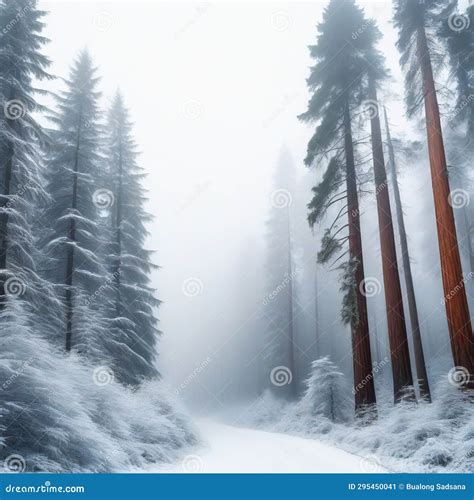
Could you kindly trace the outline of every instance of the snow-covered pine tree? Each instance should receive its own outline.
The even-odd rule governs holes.
[[[44,11],[38,10],[36,0],[9,0],[0,2],[0,131],[0,341],[2,346],[0,360],[2,434],[0,450],[0,462],[8,455],[21,453],[32,441],[32,428],[37,428],[31,403],[39,396],[33,383],[26,383],[22,376],[28,370],[34,371],[43,353],[38,347],[44,346],[57,324],[55,317],[59,305],[50,284],[41,275],[42,259],[38,251],[37,236],[41,230],[42,221],[40,208],[48,199],[44,186],[44,167],[42,147],[45,139],[44,131],[33,115],[45,110],[36,99],[41,92],[37,86],[39,81],[52,78],[48,73],[49,59],[41,53],[46,40],[42,35]],[[44,400],[34,406],[41,414],[49,403]]]
[[[42,147],[46,138],[43,129],[34,117],[34,112],[41,112],[46,109],[37,101],[37,96],[43,92],[36,86],[38,81],[52,79],[48,72],[49,60],[40,52],[47,41],[41,34],[43,27],[42,18],[45,13],[37,8],[35,0],[15,0],[10,2],[0,2],[1,47],[0,52],[0,257],[0,306],[4,322],[9,322],[11,328],[15,328],[19,308],[25,307],[24,319],[28,316],[31,320],[22,323],[34,327],[36,332],[48,335],[57,322],[58,303],[50,283],[40,274],[42,259],[37,247],[37,235],[41,232],[42,220],[39,208],[48,198],[44,188],[44,167]],[[17,303],[15,307],[16,313],[9,313],[8,309],[14,299]]]
[[[263,314],[265,325],[265,337],[263,353],[265,368],[270,386],[277,394],[287,397],[295,397],[297,390],[297,379],[295,357],[295,334],[293,294],[294,294],[295,272],[294,260],[292,255],[290,207],[291,207],[295,173],[291,157],[287,151],[283,150],[278,160],[275,178],[274,190],[271,195],[271,212],[267,222],[266,259],[265,273],[266,277],[265,290],[265,297],[263,301]],[[281,382],[277,378],[279,373],[282,378]]]
[[[298,405],[298,410],[307,415],[324,417],[336,423],[348,422],[350,413],[350,400],[347,393],[347,382],[343,374],[336,365],[332,362],[328,356],[324,356],[312,362],[312,369],[310,377],[305,381],[306,387],[305,393]]]
[[[127,384],[136,384],[157,375],[155,364],[157,339],[159,335],[155,311],[161,302],[155,297],[151,282],[150,273],[158,267],[151,262],[151,252],[145,248],[145,240],[147,236],[146,223],[152,218],[145,210],[146,194],[142,182],[147,175],[137,161],[137,149],[132,133],[132,124],[121,94],[117,92],[108,115],[106,146],[106,171],[110,181],[111,198],[110,217],[111,229],[108,233],[108,263],[112,286],[108,298],[109,309],[107,315],[109,337],[107,341],[107,348],[111,355],[115,374],[120,381]]]
[[[0,309],[4,310],[9,299],[19,298],[30,301],[29,308],[40,307],[46,296],[47,286],[37,274],[37,257],[33,227],[37,214],[37,204],[47,196],[43,188],[42,170],[43,162],[39,144],[43,137],[43,131],[33,116],[33,112],[43,109],[35,99],[39,92],[33,81],[52,78],[47,72],[49,61],[41,52],[42,46],[48,41],[41,35],[43,11],[37,9],[35,1],[29,0],[0,1],[0,24],[3,28],[0,34],[0,245]]]
[[[96,200],[100,187],[100,168],[102,164],[100,152],[101,128],[99,122],[98,93],[96,89],[98,80],[90,55],[84,49],[73,64],[69,78],[66,82],[67,88],[57,98],[57,112],[50,118],[57,128],[50,133],[53,141],[48,162],[47,187],[51,200],[45,211],[45,217],[50,224],[42,243],[43,250],[48,260],[47,275],[50,281],[56,284],[62,303],[62,324],[58,341],[65,344],[66,351],[70,351],[73,346],[78,351],[91,356],[102,362],[106,362],[104,344],[108,335],[99,307],[104,289],[109,281],[104,262],[104,245]]]

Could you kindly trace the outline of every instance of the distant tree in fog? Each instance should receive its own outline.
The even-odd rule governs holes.
[[[273,190],[270,197],[271,206],[269,219],[266,224],[265,296],[263,302],[263,315],[265,323],[265,339],[263,351],[263,359],[269,377],[268,381],[275,392],[290,398],[296,396],[297,386],[297,378],[295,358],[295,342],[294,301],[296,271],[293,254],[291,221],[290,212],[294,191],[295,172],[291,157],[288,152],[282,151],[278,160]],[[281,386],[273,380],[271,374],[273,369],[282,365],[288,370],[289,376],[288,382]]]

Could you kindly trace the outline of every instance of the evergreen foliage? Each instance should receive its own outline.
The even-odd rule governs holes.
[[[138,153],[132,135],[132,126],[122,96],[118,93],[115,97],[108,116],[106,144],[106,162],[113,202],[110,208],[111,238],[108,244],[108,267],[111,274],[111,286],[112,292],[109,296],[109,331],[108,346],[118,378],[127,384],[136,384],[157,374],[155,366],[155,353],[158,334],[156,317],[154,311],[160,302],[155,297],[150,282],[150,272],[157,267],[151,263],[151,252],[144,247],[147,231],[144,224],[152,218],[144,209],[146,195],[142,184],[146,175],[137,162]]]
[[[101,298],[97,291],[106,283],[108,278],[102,251],[104,243],[94,202],[99,185],[99,174],[101,166],[101,132],[97,85],[98,79],[89,54],[84,49],[73,64],[65,91],[56,97],[58,111],[50,117],[57,129],[51,131],[52,144],[46,177],[50,202],[46,208],[45,217],[50,224],[43,240],[44,253],[51,261],[48,274],[49,280],[56,285],[63,304],[63,320],[62,337],[67,351],[74,347],[77,351],[103,361],[104,347],[108,333],[100,310]]]
[[[348,422],[350,413],[350,403],[346,393],[347,389],[347,384],[343,374],[334,363],[327,356],[318,359],[312,362],[312,371],[310,376],[306,381],[306,391],[298,404],[300,412],[316,417],[324,417],[333,422],[337,423]]]

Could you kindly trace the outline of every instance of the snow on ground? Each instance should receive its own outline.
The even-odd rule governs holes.
[[[290,403],[267,392],[252,404],[246,404],[222,415],[226,421],[253,428],[311,439],[363,456],[363,472],[375,472],[382,467],[394,472],[433,473],[472,473],[474,469],[474,396],[445,381],[432,385],[433,403],[420,402],[402,402],[394,406],[391,391],[379,391],[377,404],[378,418],[369,424],[349,418],[345,421],[335,422],[326,415],[333,416],[324,403],[327,398],[324,392],[311,388],[300,401]]]
[[[329,445],[320,442],[314,439],[309,439],[282,434],[226,425],[210,420],[202,420],[197,423],[204,442],[203,447],[195,449],[178,464],[151,468],[148,472],[173,472],[234,473],[359,473],[364,472],[366,460]],[[386,470],[379,468],[370,472],[386,472]]]

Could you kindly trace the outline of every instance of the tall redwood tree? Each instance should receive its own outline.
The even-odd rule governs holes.
[[[411,268],[410,257],[402,204],[398,182],[398,176],[394,148],[391,136],[387,114],[384,107],[385,126],[386,138],[389,159],[388,164],[389,166],[394,196],[402,258],[404,276],[407,293],[407,297],[413,341],[416,370],[421,397],[431,403],[431,394],[428,379],[420,328],[417,305]]]
[[[413,398],[413,379],[411,369],[402,293],[398,267],[392,217],[384,156],[375,80],[371,77],[369,83],[369,95],[375,110],[371,117],[371,138],[379,227],[386,311],[391,358],[395,402],[401,400],[403,396]]]
[[[401,62],[407,69],[407,100],[409,111],[414,112],[420,102],[424,103],[429,155],[440,256],[441,269],[447,318],[454,364],[468,371],[470,375],[470,385],[474,387],[474,350],[473,335],[462,271],[453,211],[450,201],[450,191],[440,114],[432,66],[432,44],[429,36],[434,26],[438,25],[441,15],[446,16],[450,14],[450,7],[457,3],[444,0],[426,0],[422,2],[407,0],[395,0],[395,24],[399,31],[398,47],[402,54]]]
[[[378,86],[387,76],[383,55],[377,50],[376,45],[382,35],[372,20],[366,20],[367,28],[361,36],[367,39],[366,45],[367,79],[367,100],[365,104],[368,108],[370,119],[372,154],[376,195],[382,263],[387,322],[393,379],[394,395],[395,401],[400,401],[403,397],[414,398],[413,381],[410,362],[409,347],[407,335],[402,293],[398,268],[395,240],[385,164],[379,112],[378,95]]]

